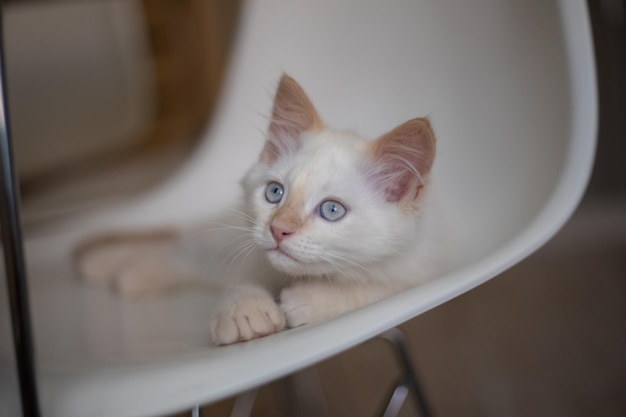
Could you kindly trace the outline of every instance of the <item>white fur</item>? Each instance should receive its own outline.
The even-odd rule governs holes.
[[[369,162],[366,152],[367,141],[351,134],[324,130],[316,134],[308,133],[298,150],[290,152],[271,165],[260,162],[251,168],[242,183],[245,191],[247,214],[252,217],[250,234],[260,254],[265,256],[271,266],[262,269],[266,273],[246,276],[241,297],[251,286],[275,288],[280,292],[279,304],[284,313],[289,327],[318,322],[372,302],[431,278],[438,268],[433,253],[438,241],[436,231],[423,219],[431,209],[427,186],[421,193],[418,211],[405,212],[398,204],[386,201],[383,193],[368,179],[366,166]],[[302,216],[307,219],[305,225],[281,243],[281,248],[289,257],[273,250],[276,246],[269,227],[272,214],[290,198],[290,192],[297,188],[303,197]],[[339,201],[349,209],[347,215],[338,221],[330,222],[320,217],[317,211],[320,203],[330,198]],[[233,319],[223,311],[233,311],[233,301],[221,307],[213,320],[212,337],[216,343],[232,343],[232,334],[219,331],[221,321]],[[285,188],[283,199],[277,206],[265,201],[265,186],[272,181],[280,182]],[[231,299],[236,300],[237,286],[243,285],[240,281],[229,290]],[[250,332],[242,329],[237,340],[246,340]],[[262,303],[267,303],[272,296],[268,293]],[[255,332],[255,337],[264,332]]]
[[[227,344],[263,336],[283,329],[321,321],[376,301],[433,277],[439,267],[434,255],[441,240],[429,177],[434,149],[434,138],[420,135],[420,129],[431,129],[426,119],[414,119],[401,126],[402,141],[390,142],[391,154],[373,153],[371,143],[353,134],[335,131],[316,125],[312,128],[301,128],[305,122],[319,123],[317,117],[304,117],[294,111],[314,111],[300,87],[284,76],[277,96],[267,152],[249,171],[242,182],[245,201],[243,211],[235,211],[225,220],[213,223],[206,228],[185,233],[165,251],[162,241],[153,249],[120,248],[119,244],[98,246],[83,254],[79,262],[83,275],[95,282],[113,281],[119,291],[132,297],[180,287],[195,278],[210,282],[219,281],[225,289],[209,325],[214,344]],[[347,208],[347,214],[338,221],[327,221],[318,214],[320,204],[329,199],[337,201]],[[270,229],[283,208],[293,229],[290,234],[277,243]],[[266,185],[278,181],[284,188],[284,196],[278,204],[269,203],[265,197]],[[403,187],[411,187],[402,198],[397,198]],[[406,143],[413,133],[418,141]],[[407,172],[416,179],[406,182]]]
[[[119,291],[127,296],[138,297],[188,285],[192,278],[221,283],[224,292],[209,325],[214,344],[227,344],[259,337],[282,330],[286,325],[293,327],[325,320],[375,301],[431,278],[439,268],[434,255],[441,238],[436,226],[436,215],[429,184],[421,190],[417,210],[405,211],[399,204],[388,202],[384,194],[368,177],[367,141],[349,133],[335,132],[327,129],[303,138],[302,146],[283,155],[272,165],[260,161],[252,167],[242,182],[245,198],[244,210],[199,230],[187,231],[165,255],[163,246],[135,248],[134,252],[120,246],[102,247],[88,253],[78,262],[84,276],[103,281],[108,275]],[[272,214],[290,198],[291,191],[297,188],[302,198],[301,216],[307,221],[301,229],[281,242],[281,248],[289,257],[273,250],[276,246],[269,227]],[[339,201],[349,209],[345,217],[335,222],[325,220],[317,214],[320,203],[330,198]],[[266,202],[265,187],[270,181],[277,181],[285,187],[284,199],[277,205]],[[131,262],[127,253],[141,254]]]

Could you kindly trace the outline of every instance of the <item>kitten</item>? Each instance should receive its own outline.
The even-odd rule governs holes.
[[[429,201],[430,174],[435,155],[435,136],[426,118],[411,119],[371,142],[351,133],[334,131],[325,125],[301,86],[289,76],[283,75],[276,92],[267,139],[259,159],[242,181],[245,198],[243,210],[207,235],[183,233],[176,239],[167,232],[135,236],[129,240],[101,240],[82,247],[78,252],[78,264],[84,276],[93,281],[115,281],[119,292],[132,296],[187,285],[206,275],[222,280],[226,288],[210,322],[210,333],[214,344],[228,344],[252,339],[280,331],[284,328],[319,322],[376,301],[431,278],[438,268],[433,255],[438,235],[427,220],[434,209]],[[218,253],[238,244],[237,267],[218,268],[206,258]]]

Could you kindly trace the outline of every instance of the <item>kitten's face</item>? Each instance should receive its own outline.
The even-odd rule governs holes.
[[[373,142],[345,133],[340,133],[324,128],[311,103],[296,82],[286,76],[281,80],[275,101],[268,141],[259,162],[251,169],[243,182],[250,214],[254,218],[253,239],[274,267],[291,275],[317,275],[330,274],[348,279],[367,274],[371,265],[400,251],[414,237],[418,195],[428,172],[423,170],[424,151],[414,152],[404,133],[406,124]],[[419,122],[431,133],[429,125]],[[410,166],[411,156],[417,162]],[[429,170],[432,160],[426,164]]]
[[[265,252],[270,262],[278,269],[293,275],[315,275],[335,273],[352,276],[355,270],[363,272],[374,262],[399,250],[409,237],[406,232],[413,229],[406,224],[414,217],[403,212],[398,205],[385,201],[384,195],[373,188],[366,175],[365,164],[366,142],[349,135],[325,131],[307,139],[307,144],[294,154],[282,157],[272,165],[259,164],[249,174],[245,183],[249,207],[255,220],[253,237],[259,248]]]

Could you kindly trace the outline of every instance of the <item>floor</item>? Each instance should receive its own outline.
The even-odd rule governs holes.
[[[424,388],[436,416],[477,416],[510,417],[517,416],[584,417],[593,416],[616,417],[626,416],[626,271],[626,204],[607,207],[585,206],[557,237],[536,253],[505,273],[472,291],[406,323],[402,327],[409,336],[413,359],[417,364]],[[256,417],[311,416],[347,417],[380,415],[381,407],[392,383],[399,375],[399,367],[385,341],[373,340],[328,360],[292,378],[275,382],[260,389],[252,415]],[[202,416],[229,416],[233,401],[229,399],[204,407]],[[406,403],[400,416],[418,416],[414,404]],[[319,387],[315,382],[318,378],[323,382]],[[318,400],[326,397],[326,404]]]

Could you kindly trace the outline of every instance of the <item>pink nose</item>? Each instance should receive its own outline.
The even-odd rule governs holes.
[[[278,245],[281,241],[288,236],[293,234],[294,232],[288,229],[280,227],[274,225],[270,225],[270,229],[275,240]]]

